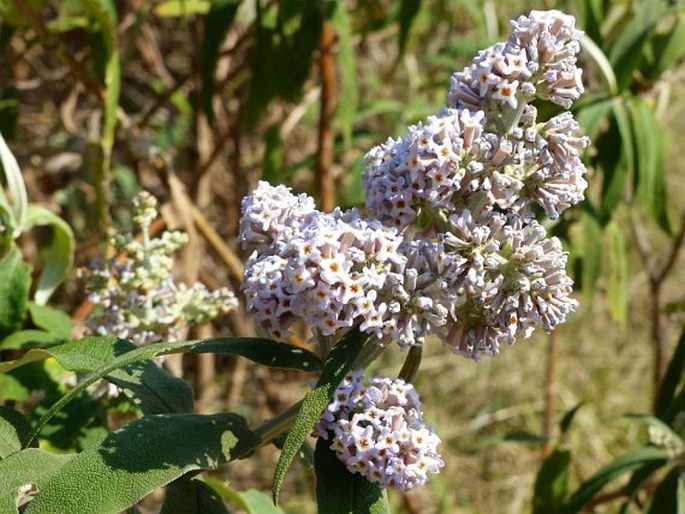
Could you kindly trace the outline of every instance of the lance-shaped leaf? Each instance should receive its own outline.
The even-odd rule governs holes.
[[[259,363],[281,368],[305,371],[316,371],[319,366],[319,359],[310,352],[294,346],[266,339],[252,338],[218,338],[209,340],[154,344],[139,348],[135,347],[129,342],[106,337],[93,337],[46,349],[29,350],[20,360],[0,364],[0,373],[13,369],[27,363],[53,356],[68,370],[95,370],[52,406],[44,416],[39,419],[28,438],[28,442],[35,438],[45,424],[70,401],[90,385],[105,377],[127,388],[132,388],[139,399],[149,386],[143,378],[153,372],[142,368],[130,367],[138,363],[149,360],[159,355],[188,352],[230,355],[240,355]],[[161,405],[171,407],[178,405],[176,412],[181,409],[189,410],[183,401],[169,402],[165,400]],[[169,411],[162,409],[150,412]],[[157,394],[152,388],[151,395]],[[141,388],[135,389],[136,384]]]
[[[667,371],[661,384],[655,406],[655,412],[656,416],[665,421],[671,421],[673,414],[678,411],[671,407],[678,385],[681,381],[685,367],[685,329],[681,336],[668,366]]]
[[[344,464],[329,447],[330,441],[319,438],[317,442],[315,454],[316,490],[318,512],[329,514],[365,513],[374,514],[388,514],[390,510],[384,490],[376,483],[371,482],[366,478],[357,473],[353,474],[349,472]]]
[[[533,514],[552,514],[557,513],[562,505],[566,495],[569,470],[568,470],[571,458],[569,451],[557,448],[547,457],[540,468],[535,482],[533,502]]]
[[[18,330],[23,326],[26,315],[28,296],[31,279],[30,274],[31,268],[23,259],[18,249],[14,246],[0,262],[0,340]]]
[[[670,450],[664,448],[650,447],[645,447],[627,453],[617,458],[612,462],[597,472],[581,485],[574,493],[560,512],[563,514],[573,514],[579,512],[594,496],[598,492],[607,484],[611,481],[632,470],[640,467],[648,463],[657,462],[666,463],[670,457]]]
[[[209,486],[220,495],[238,506],[249,514],[283,514],[283,511],[272,503],[270,497],[260,491],[253,489],[245,491],[239,491],[232,488],[219,480],[208,477],[206,480],[207,485]]]
[[[37,305],[44,305],[58,286],[62,283],[73,264],[75,242],[73,232],[70,226],[61,218],[47,209],[32,203],[28,208],[25,231],[35,226],[49,226],[52,230],[52,236],[48,243],[40,247],[40,253],[43,263],[43,268],[38,281],[34,298]]]
[[[302,405],[284,444],[282,452],[276,467],[273,488],[274,503],[277,504],[281,487],[287,471],[324,410],[335,390],[351,367],[366,338],[355,328],[348,332],[345,336],[329,353],[324,363],[321,375],[315,387],[304,398]]]
[[[15,453],[0,461],[0,509],[7,504],[13,505],[15,500],[20,493],[19,489],[23,486],[32,484],[40,488],[63,466],[74,456],[72,455],[55,454],[36,448],[29,448]],[[11,504],[6,500],[10,498]],[[7,512],[4,508],[1,512]]]
[[[5,211],[11,225],[10,229],[14,238],[18,237],[22,232],[26,219],[28,204],[28,199],[25,184],[18,163],[5,141],[4,138],[0,132],[0,160],[4,173],[5,182],[7,183],[7,195],[1,186],[0,189],[0,209]]]
[[[259,443],[259,439],[247,426],[243,418],[234,414],[201,415],[195,414],[166,414],[143,417],[110,434],[100,445],[77,454],[45,483],[27,509],[26,514],[85,512],[93,514],[116,514],[133,505],[155,489],[165,485],[191,471],[210,469],[248,453]]]

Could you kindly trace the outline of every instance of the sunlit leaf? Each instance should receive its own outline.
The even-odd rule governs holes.
[[[566,495],[568,479],[570,459],[571,459],[570,452],[566,450],[555,449],[545,460],[539,470],[535,484],[533,502],[533,514],[557,514],[562,506]]]
[[[235,504],[242,509],[248,514],[283,514],[283,511],[278,507],[274,505],[270,497],[262,492],[254,489],[250,489],[246,491],[239,491],[220,481],[210,477],[206,481],[211,488],[224,498]]]
[[[6,143],[4,137],[0,133],[0,161],[4,174],[4,178],[7,185],[7,195],[2,187],[0,187],[0,209],[4,210],[9,218],[10,226],[9,228],[14,238],[18,237],[22,232],[26,220],[28,205],[28,201],[26,189],[22,174],[16,159]]]
[[[74,456],[45,483],[27,509],[25,514],[37,514],[59,512],[89,512],[103,514],[117,514],[137,502],[158,487],[165,485],[190,471],[215,468],[221,464],[239,457],[253,449],[260,439],[247,427],[244,419],[234,414],[199,415],[195,414],[166,414],[143,417],[110,434],[98,447],[88,449]]]

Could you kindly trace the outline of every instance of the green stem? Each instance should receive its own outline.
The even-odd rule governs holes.
[[[303,400],[301,400],[294,404],[284,411],[279,414],[275,417],[263,423],[254,429],[254,433],[258,435],[261,441],[259,447],[265,446],[270,443],[280,435],[288,430],[294,421],[302,406]]]
[[[386,347],[379,344],[372,338],[368,338],[366,342],[360,351],[353,363],[351,369],[361,369],[365,368],[373,361],[384,351]]]
[[[529,98],[518,98],[517,101],[518,101],[516,109],[511,109],[504,115],[500,119],[500,123],[502,131],[506,134],[509,134],[519,123],[521,117],[528,102]]]
[[[412,346],[409,350],[407,356],[398,376],[406,382],[412,382],[416,376],[419,369],[422,357],[422,346]]]

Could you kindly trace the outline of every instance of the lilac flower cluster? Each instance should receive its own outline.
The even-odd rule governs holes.
[[[427,473],[438,473],[444,464],[437,450],[440,439],[430,426],[423,422],[419,396],[413,386],[400,379],[381,377],[363,378],[361,369],[349,373],[339,385],[316,428],[317,435],[327,440],[331,439],[330,447],[345,464],[351,473],[358,473],[386,488],[393,488],[403,491],[408,491],[427,482]]]
[[[363,178],[367,219],[356,210],[326,214],[316,211],[312,198],[261,182],[254,194],[244,199],[241,236],[244,247],[253,249],[243,287],[261,330],[279,339],[287,336],[293,320],[302,319],[322,336],[337,336],[355,324],[384,343],[396,339],[401,346],[421,345],[428,334],[438,335],[455,353],[476,359],[498,353],[501,346],[513,344],[518,337],[528,337],[537,328],[550,331],[578,307],[571,297],[573,283],[565,271],[567,256],[557,238],[548,236],[533,214],[541,210],[552,219],[582,200],[586,185],[580,154],[590,143],[569,111],[540,122],[535,108],[528,103],[536,98],[547,99],[566,107],[583,91],[576,62],[579,35],[572,18],[557,11],[535,11],[513,22],[514,31],[510,39],[478,54],[471,66],[453,76],[447,104],[439,114],[409,128],[407,135],[374,148],[365,156]],[[417,218],[422,211],[433,223],[418,225]]]

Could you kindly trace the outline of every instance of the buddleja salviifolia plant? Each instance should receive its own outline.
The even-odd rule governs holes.
[[[359,473],[382,486],[408,490],[423,483],[444,464],[436,450],[439,439],[422,419],[417,392],[407,382],[418,364],[409,362],[399,379],[361,377],[361,370],[393,341],[410,350],[409,361],[415,360],[428,335],[435,334],[456,354],[475,359],[497,354],[502,346],[530,336],[537,327],[550,331],[576,309],[571,280],[565,272],[567,257],[558,238],[548,236],[534,214],[540,210],[552,219],[583,199],[585,168],[578,155],[588,145],[570,111],[542,121],[531,101],[542,98],[567,108],[582,93],[581,70],[575,65],[580,33],[574,27],[574,19],[555,11],[535,12],[512,23],[514,30],[509,40],[480,52],[469,67],[453,76],[447,104],[438,114],[410,128],[404,137],[390,140],[367,153],[363,174],[366,214],[354,209],[323,214],[315,209],[313,199],[261,182],[254,193],[244,200],[240,234],[243,246],[254,250],[248,262],[243,289],[261,332],[277,339],[287,337],[295,320],[304,320],[324,357],[350,329],[366,342],[317,425],[317,433],[353,473]]]
[[[532,102],[541,99],[568,109],[583,91],[576,62],[579,36],[574,18],[555,11],[535,11],[514,21],[511,38],[479,53],[470,66],[453,76],[445,107],[438,113],[370,151],[364,161],[365,210],[318,212],[312,198],[263,182],[243,202],[239,236],[244,247],[252,250],[241,287],[260,332],[269,339],[222,338],[204,341],[152,343],[138,348],[115,338],[98,337],[50,348],[48,353],[65,366],[75,366],[74,353],[88,353],[78,369],[95,370],[19,439],[27,449],[45,424],[74,394],[105,376],[138,397],[143,416],[63,463],[51,458],[50,472],[44,464],[41,476],[27,481],[30,458],[48,460],[41,450],[23,449],[0,460],[0,502],[16,502],[18,491],[29,483],[38,487],[27,506],[27,513],[60,511],[117,512],[131,506],[155,488],[169,483],[163,512],[182,512],[189,498],[223,513],[217,494],[238,502],[253,512],[273,512],[275,507],[256,506],[215,480],[191,478],[186,474],[244,456],[287,433],[276,469],[273,494],[277,504],[286,471],[312,433],[318,438],[314,455],[319,511],[324,512],[388,512],[384,489],[412,490],[444,465],[438,450],[439,437],[423,416],[418,392],[410,383],[420,365],[421,348],[433,335],[457,354],[477,360],[532,334],[535,329],[552,330],[577,308],[566,270],[567,256],[557,238],[549,237],[536,215],[557,219],[563,210],[583,200],[585,169],[578,155],[589,144],[569,112],[541,121]],[[299,403],[254,429],[236,414],[192,415],[192,399],[158,369],[141,371],[134,366],[155,356],[177,352],[237,354],[266,365],[319,373],[318,381]],[[408,354],[398,378],[362,375],[368,364],[396,342]],[[308,326],[319,354],[284,343],[298,322]],[[44,355],[29,352],[21,359],[0,367],[0,372]],[[5,471],[15,471],[12,488],[2,483]],[[98,486],[74,488],[71,484],[95,481]]]

